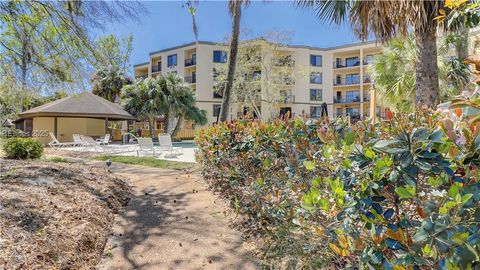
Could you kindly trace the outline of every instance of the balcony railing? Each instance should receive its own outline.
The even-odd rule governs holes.
[[[372,83],[372,80],[370,75],[365,75],[363,79],[363,83]]]
[[[185,67],[189,66],[193,66],[196,65],[196,58],[187,58],[189,59],[185,59]]]
[[[344,61],[336,61],[333,63],[333,67],[336,68],[345,68],[361,66],[360,65],[361,62],[359,58],[357,61],[348,61],[350,62]]]
[[[334,98],[334,103],[357,103],[361,101],[360,97],[359,96],[357,97],[338,97]]]
[[[156,65],[152,65],[152,73],[159,72],[161,71],[161,62]]]
[[[369,65],[373,63],[373,59],[368,60],[366,59],[363,60],[363,65]]]
[[[145,79],[149,76],[146,74],[144,75],[137,75],[136,74],[135,79]]]
[[[337,78],[333,80],[334,87],[335,86],[352,85],[360,84],[360,78],[358,77],[354,77],[352,78]]]
[[[191,84],[196,83],[196,75],[191,75],[193,76],[188,76],[184,77],[184,81]]]
[[[360,113],[336,113],[332,116],[335,118],[341,117],[345,117],[350,116],[350,119],[360,119],[361,117]]]

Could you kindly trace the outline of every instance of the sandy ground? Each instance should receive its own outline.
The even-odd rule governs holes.
[[[133,189],[133,196],[127,207],[119,214],[115,222],[112,236],[105,252],[106,256],[98,269],[180,269],[184,270],[195,269],[259,269],[258,265],[250,255],[239,233],[228,226],[223,207],[210,192],[206,190],[203,184],[195,180],[197,176],[177,171],[126,165],[122,164],[113,164],[110,170],[115,174],[129,179]]]

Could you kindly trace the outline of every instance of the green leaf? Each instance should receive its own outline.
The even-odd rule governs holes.
[[[304,161],[303,164],[306,169],[307,170],[309,171],[313,171],[315,169],[316,163],[315,161]]]
[[[461,201],[463,205],[465,204],[472,198],[473,194],[466,194],[462,196]]]
[[[458,232],[453,235],[452,236],[450,239],[452,241],[456,244],[460,245],[464,244],[467,240],[469,236],[469,233],[467,232],[462,232],[464,233]]]
[[[401,187],[397,187],[395,190],[396,194],[399,195],[400,198],[405,199],[413,198],[415,195],[415,188],[413,188],[413,193],[411,187],[407,186],[407,188]]]
[[[345,141],[348,146],[349,145],[353,144],[353,143],[355,140],[355,134],[354,132],[350,132],[346,134]]]

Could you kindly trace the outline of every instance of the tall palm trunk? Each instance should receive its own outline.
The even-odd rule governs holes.
[[[439,82],[438,75],[437,56],[436,33],[436,28],[433,23],[431,26],[422,30],[415,28],[415,36],[417,60],[416,67],[415,98],[415,102],[416,106],[425,105],[430,108],[434,108],[439,102]]]
[[[177,133],[179,132],[183,122],[184,118],[184,116],[183,115],[179,115],[178,118],[178,120],[175,126],[175,127],[172,132],[171,136],[172,138],[176,137]]]
[[[148,119],[148,123],[150,136],[152,139],[152,141],[155,137],[155,132],[156,120],[156,116],[150,116]]]
[[[234,78],[236,66],[237,57],[238,49],[238,42],[240,29],[241,11],[242,1],[238,0],[235,0],[233,4],[232,25],[232,33],[230,45],[229,64],[227,78],[227,82],[223,92],[223,97],[220,114],[220,121],[226,121],[229,113],[229,109]]]

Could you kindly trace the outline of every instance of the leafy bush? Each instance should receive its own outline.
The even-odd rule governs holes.
[[[196,139],[199,146],[198,158],[203,174],[213,188],[230,200],[234,209],[247,217],[246,227],[268,239],[263,247],[265,260],[269,264],[286,268],[346,268],[362,266],[372,269],[465,269],[478,267],[480,247],[480,125],[471,121],[454,102],[455,115],[424,112],[397,115],[393,119],[376,124],[360,122],[350,127],[340,120],[333,123],[310,123],[300,120],[266,123],[242,121],[217,125],[200,132]]]
[[[40,158],[43,154],[44,147],[40,142],[34,139],[28,138],[10,138],[5,141],[3,145],[3,150],[7,158],[18,159],[33,159]]]
[[[21,137],[25,137],[28,135],[23,131],[18,129],[10,128],[0,128],[0,138],[4,138]]]

